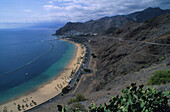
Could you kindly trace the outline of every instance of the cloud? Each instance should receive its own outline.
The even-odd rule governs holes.
[[[72,2],[74,0],[51,0],[47,2],[51,4],[52,4],[56,2]]]
[[[30,9],[26,9],[22,11],[27,12],[28,12],[28,13],[33,11]]]
[[[44,5],[43,7],[47,10],[51,10],[56,9],[60,10],[61,8],[62,7],[51,5],[52,4],[48,5]]]
[[[7,22],[18,22],[16,23],[23,22],[31,23],[42,22],[54,21],[63,22],[69,22],[67,21],[76,22],[84,22],[93,19],[98,19],[102,17],[109,16],[121,15],[128,14],[133,12],[140,11],[149,7],[159,7],[163,9],[168,9],[170,6],[170,1],[168,0],[46,0],[42,0],[40,4],[38,1],[39,6],[29,7],[29,8],[22,11],[23,12],[18,11],[18,14],[11,16],[11,14],[8,16],[13,19],[6,19],[5,16],[0,18],[0,23]]]
[[[44,5],[45,10],[51,10],[52,13],[47,15],[49,15],[49,19],[50,18],[62,19],[59,21],[86,21],[92,19],[97,19],[106,16],[110,16],[128,14],[137,11],[142,10],[149,7],[157,7],[166,8],[170,7],[170,3],[169,5],[166,4],[170,2],[167,0],[161,1],[163,0],[50,0],[48,5]]]
[[[95,0],[76,0],[50,0],[48,5],[44,5],[45,10],[52,10],[50,11],[55,12],[56,10],[55,16],[53,15],[51,13],[51,18],[52,18],[56,17],[58,19],[62,17],[65,18],[60,20],[63,21],[61,20],[71,21],[86,21],[90,19],[96,19],[100,17],[106,16],[110,16],[118,14],[116,10],[118,9],[117,5],[119,5],[119,9],[121,9],[120,5],[115,2],[112,1],[114,0],[99,0],[101,1]],[[57,14],[59,16],[57,17],[56,16]],[[123,5],[122,8],[124,8]],[[67,20],[66,19],[67,17]]]

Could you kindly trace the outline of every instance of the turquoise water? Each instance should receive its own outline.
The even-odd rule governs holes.
[[[58,75],[55,75],[62,71],[72,58],[74,54],[75,50],[75,46],[72,44],[64,41],[58,40],[54,40],[54,38],[57,38],[50,35],[54,33],[54,31],[47,29],[43,29],[39,30],[0,30],[0,103],[10,100],[19,96],[34,89],[52,79]]]

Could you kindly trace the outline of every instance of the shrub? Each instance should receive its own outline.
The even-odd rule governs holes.
[[[81,94],[77,94],[75,98],[69,100],[68,103],[69,104],[74,103],[72,102],[77,102],[84,101],[87,99]]]
[[[62,89],[62,93],[65,94],[69,92],[70,90],[71,89],[67,86]]]
[[[70,104],[75,102],[79,102],[74,98],[72,99],[71,99],[66,103]]]
[[[94,58],[98,57],[93,53],[90,55]]]
[[[85,96],[84,96],[81,94],[77,94],[76,97],[77,100],[80,101],[85,101],[86,100]]]
[[[87,110],[83,107],[85,106],[78,102],[75,103],[74,102],[70,110],[73,111],[79,110],[85,112]]]
[[[84,68],[84,72],[90,73],[92,71],[89,69]]]
[[[159,60],[162,61],[166,59],[163,55]]]
[[[94,102],[93,102],[89,108],[89,112],[167,112],[169,108],[168,103],[168,97],[170,93],[169,91],[162,93],[162,91],[155,90],[155,88],[146,87],[148,88],[145,90],[143,89],[144,85],[139,85],[137,88],[136,83],[133,83],[129,86],[125,88],[127,89],[122,89],[122,94],[121,96],[117,95],[116,97],[112,97],[107,105],[107,103],[106,103],[97,107]],[[62,107],[61,105],[57,105],[59,111],[60,108],[60,112],[63,110],[63,111],[64,112],[72,112],[74,111],[70,111],[68,107],[66,105],[66,107],[62,109]],[[79,111],[81,110],[77,110],[73,112],[81,112]]]
[[[156,85],[165,84],[169,82],[170,82],[170,70],[165,71],[167,70],[157,70],[159,71],[155,71],[153,75],[153,77],[152,75],[150,79],[149,79],[147,84],[150,85]]]

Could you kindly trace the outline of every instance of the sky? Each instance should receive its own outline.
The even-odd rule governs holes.
[[[70,21],[73,22],[84,22],[92,19],[96,19],[107,16],[111,16],[118,15],[127,14],[145,9],[149,7],[159,7],[162,9],[166,9],[170,8],[170,0],[0,0],[0,27],[11,26],[19,25],[18,26],[22,27],[21,23],[22,24],[30,25],[38,23],[49,23],[47,22],[65,23]]]

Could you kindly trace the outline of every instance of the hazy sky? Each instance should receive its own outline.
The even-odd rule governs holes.
[[[167,9],[170,8],[170,0],[0,0],[0,24],[13,23],[28,23],[47,22],[54,21],[61,22],[74,21],[72,22],[79,21],[87,21],[87,20],[100,18],[106,16],[110,16],[117,15],[126,14],[144,9],[148,7],[159,7],[163,9]]]

